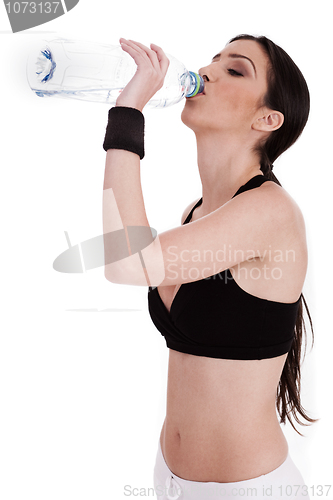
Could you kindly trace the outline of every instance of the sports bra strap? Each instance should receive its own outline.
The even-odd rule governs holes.
[[[252,178],[245,184],[241,186],[238,190],[233,196],[232,198],[248,190],[250,190],[254,188],[259,187],[265,182],[268,180],[264,175],[260,174]],[[184,224],[190,222],[194,210],[202,204],[203,198],[201,197],[200,199],[194,206],[191,210],[183,223]]]
[[[183,223],[184,224],[188,223],[191,220],[193,212],[196,208],[202,204],[203,198],[201,198],[194,206],[191,210]]]

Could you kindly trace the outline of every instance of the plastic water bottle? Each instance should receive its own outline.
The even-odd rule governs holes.
[[[134,75],[137,67],[133,59],[118,46],[86,41],[80,41],[58,38],[50,41],[45,41],[29,55],[27,66],[27,76],[30,87],[40,97],[52,96],[98,102],[114,105],[119,94]],[[173,57],[167,54],[170,62],[163,86],[146,105],[153,108],[161,108],[175,104],[185,97],[193,97],[204,90],[204,82],[201,76],[196,73],[188,71],[184,65]]]

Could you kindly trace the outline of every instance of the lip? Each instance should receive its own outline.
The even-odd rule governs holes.
[[[193,99],[194,99],[198,97],[206,95],[205,92],[201,92],[203,93],[199,93],[192,97],[185,98],[190,100]]]

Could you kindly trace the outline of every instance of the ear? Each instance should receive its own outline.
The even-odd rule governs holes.
[[[284,121],[284,115],[280,112],[266,109],[262,111],[260,116],[254,121],[252,125],[252,129],[259,131],[267,132],[271,132],[280,128]]]

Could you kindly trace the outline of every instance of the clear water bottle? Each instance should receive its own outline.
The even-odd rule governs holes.
[[[98,102],[114,105],[119,94],[134,75],[137,67],[133,59],[118,46],[86,41],[80,41],[58,38],[50,41],[45,41],[29,55],[27,66],[27,76],[30,87],[40,97],[52,96]],[[163,86],[146,105],[155,108],[161,108],[175,104],[185,97],[193,97],[204,90],[204,82],[200,75],[187,70],[183,63],[167,54],[170,62]]]

